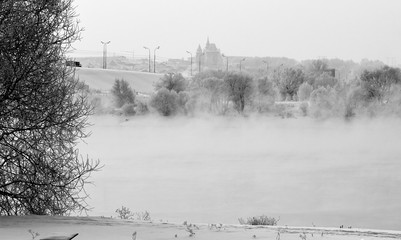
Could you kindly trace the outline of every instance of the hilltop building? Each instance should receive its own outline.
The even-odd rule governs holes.
[[[210,69],[219,70],[217,69],[222,69],[223,65],[223,58],[219,48],[218,49],[214,43],[210,43],[208,38],[205,46],[203,50],[199,44],[196,54],[196,58],[195,60],[198,68],[200,62],[201,70]]]

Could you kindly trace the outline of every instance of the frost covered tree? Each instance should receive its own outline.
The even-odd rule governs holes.
[[[360,77],[363,89],[365,90],[368,100],[375,99],[381,101],[384,96],[390,91],[392,85],[401,83],[401,71],[399,68],[395,68],[387,66],[382,67],[382,68],[372,71],[367,70],[363,71]]]
[[[245,105],[251,101],[252,94],[254,89],[253,86],[253,80],[251,76],[245,74],[232,72],[227,74],[224,78],[224,82],[226,87],[227,93],[230,99],[233,103],[236,110],[241,113],[244,111]]]
[[[153,95],[150,101],[150,105],[154,108],[163,116],[169,116],[174,115],[177,111],[179,106],[178,103],[178,95],[174,90],[170,91],[166,88],[162,88]]]
[[[298,68],[284,68],[286,69],[281,69],[274,74],[273,80],[275,83],[282,97],[282,100],[285,100],[287,96],[291,99],[288,100],[293,100],[295,95],[296,95],[300,86],[304,81],[305,80],[305,76],[302,70]]]
[[[134,92],[127,82],[123,79],[116,79],[113,86],[112,91],[111,91],[115,99],[117,107],[121,107],[125,104],[134,104],[135,102],[135,94]]]
[[[93,171],[99,170],[99,162],[80,157],[76,145],[78,140],[87,137],[85,129],[88,125],[87,119],[92,110],[87,104],[86,91],[80,90],[78,81],[74,76],[74,69],[67,67],[65,54],[73,42],[79,38],[80,29],[76,20],[72,0],[6,0],[0,2],[0,215],[40,214],[61,215],[74,211],[88,210],[85,200],[88,196],[83,189]]]
[[[181,73],[166,73],[156,84],[155,89],[158,90],[165,88],[170,91],[174,90],[177,94],[178,93],[182,91],[185,91],[187,87],[187,80],[183,77]]]

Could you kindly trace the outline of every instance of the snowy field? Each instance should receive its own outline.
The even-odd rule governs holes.
[[[154,117],[136,117],[126,121],[120,118],[107,116],[97,116],[92,118],[91,136],[80,146],[81,152],[101,161],[105,166],[103,170],[94,174],[92,179],[96,184],[87,188],[91,198],[88,202],[94,209],[88,215],[95,216],[116,217],[115,209],[125,206],[134,211],[149,211],[154,221],[209,223],[238,223],[238,218],[263,215],[280,218],[279,225],[299,226],[334,227],[342,225],[363,228],[401,230],[401,149],[400,145],[401,121],[388,119],[319,122],[308,119],[280,119],[263,117],[235,118],[181,118],[169,119]]]
[[[102,92],[106,92],[111,91],[113,85],[116,79],[122,79],[129,83],[135,91],[142,93],[152,93],[154,89],[154,84],[164,75],[143,72],[129,71],[120,70],[88,68],[76,68],[76,77],[81,81],[89,85],[91,89],[101,90]]]
[[[78,232],[78,236],[73,240],[108,240],[112,239],[119,240],[132,240],[133,233],[136,233],[136,240],[187,240],[191,239],[204,240],[242,240],[247,239],[251,240],[264,239],[300,240],[303,235],[305,239],[324,240],[379,240],[401,239],[401,231],[386,231],[363,229],[316,228],[305,228],[280,226],[278,227],[254,226],[224,225],[220,229],[212,228],[207,225],[199,224],[193,227],[195,235],[190,237],[183,224],[159,223],[145,223],[130,221],[105,218],[85,217],[62,217],[40,216],[0,217],[0,233],[1,239],[14,240],[27,240],[32,239],[32,235],[27,231],[31,230],[34,235],[38,233],[34,240],[38,240],[52,236],[69,236]]]

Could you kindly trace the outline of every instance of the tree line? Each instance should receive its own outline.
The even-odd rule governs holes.
[[[138,102],[142,109],[146,106],[145,111],[154,110],[164,116],[179,114],[192,115],[198,112],[205,112],[218,115],[233,114],[249,114],[253,113],[274,114],[281,116],[293,116],[297,113],[303,116],[308,115],[315,118],[344,117],[348,119],[357,115],[367,115],[371,116],[383,114],[391,114],[400,115],[400,101],[398,97],[400,92],[401,76],[400,69],[387,66],[362,71],[360,75],[350,81],[339,80],[334,74],[334,70],[323,60],[314,60],[307,66],[277,67],[272,73],[257,77],[246,73],[216,71],[212,70],[199,73],[192,78],[186,79],[179,73],[169,73],[164,75],[155,86],[155,92],[150,98]],[[115,90],[121,81],[125,82],[127,88],[131,87],[123,80],[116,80],[112,92],[119,107],[123,98],[118,95]],[[135,110],[136,102],[133,100],[125,104],[132,104],[132,114],[144,112]],[[284,106],[297,106],[297,108],[289,110]],[[135,95],[134,91],[130,90],[128,94]],[[286,105],[280,103],[295,103]]]

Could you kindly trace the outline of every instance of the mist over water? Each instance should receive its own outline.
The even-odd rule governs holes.
[[[233,118],[224,117],[178,118],[137,117],[128,121],[108,116],[91,118],[93,125],[90,129],[92,135],[86,140],[87,144],[80,144],[81,153],[100,160],[105,166],[103,170],[93,175],[94,186],[87,186],[91,199],[87,202],[94,208],[90,215],[116,216],[115,210],[123,205],[134,211],[149,211],[153,220],[183,221],[213,223],[238,223],[238,218],[263,215],[280,218],[279,225],[315,226],[347,226],[368,228],[401,230],[401,149],[399,139],[401,135],[401,121],[396,119],[356,120],[352,122],[337,120],[321,122],[309,119],[283,119],[263,117]]]

